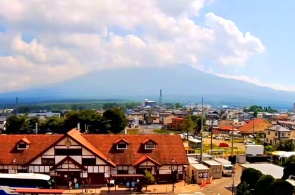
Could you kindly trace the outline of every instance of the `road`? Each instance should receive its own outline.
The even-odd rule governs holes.
[[[214,179],[212,184],[208,184],[204,187],[197,191],[202,192],[207,195],[232,195],[231,189],[232,183],[233,181],[231,177],[224,177],[221,179]],[[239,184],[242,170],[241,167],[237,166],[234,177],[234,182],[235,186]]]

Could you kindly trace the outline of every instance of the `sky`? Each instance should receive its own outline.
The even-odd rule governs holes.
[[[0,0],[0,77],[1,81],[0,92],[6,92],[63,81],[97,70],[115,68],[143,67],[152,66],[156,67],[191,66],[204,72],[227,78],[232,78],[280,90],[295,91],[295,82],[293,60],[295,52],[295,44],[292,43],[295,35],[294,13],[295,1],[291,0],[280,1],[276,0],[249,0],[245,1],[231,0],[109,0],[83,0]]]

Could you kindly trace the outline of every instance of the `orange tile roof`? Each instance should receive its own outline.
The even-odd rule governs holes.
[[[178,135],[163,135],[159,134],[141,135],[115,135],[107,134],[109,135],[97,134],[82,134],[74,128],[66,134],[60,134],[48,135],[44,134],[32,135],[25,135],[28,140],[31,142],[27,150],[17,150],[17,143],[25,136],[23,135],[0,135],[0,143],[3,143],[0,149],[0,165],[7,165],[11,164],[22,165],[28,165],[62,140],[67,137],[71,138],[92,153],[113,166],[120,165],[131,165],[133,164],[144,155],[148,155],[148,159],[159,164],[171,164],[171,158],[175,159],[174,163],[181,165],[188,164],[188,161],[186,153],[181,137]],[[113,143],[121,137],[129,142],[128,148],[125,150],[117,150]],[[157,146],[152,150],[145,150],[143,143],[147,138],[147,137],[157,143]]]
[[[32,143],[25,137],[20,140],[22,141],[29,145],[30,144]]]
[[[239,131],[244,132],[252,130],[251,131],[253,130],[253,125],[254,125],[255,129],[254,130],[258,128],[256,127],[255,126],[256,124],[263,123],[269,126],[272,126],[272,124],[265,120],[261,118],[257,118],[257,119],[252,120],[254,119],[248,121],[244,126],[239,127]],[[254,121],[254,124],[253,123]]]
[[[102,159],[106,162],[112,165],[112,166],[116,167],[116,164],[110,160],[110,158],[105,155],[101,152],[95,147],[84,138],[80,132],[76,129],[71,129],[67,134],[68,136],[79,143],[91,152],[96,155]]]
[[[28,140],[30,140],[30,145],[28,149],[24,150],[17,150],[17,143],[24,138],[24,135],[18,134],[20,135],[0,135],[0,143],[2,143],[1,147],[0,148],[0,164],[17,164],[18,165],[26,164],[33,161],[36,158],[42,153],[51,147],[63,137],[65,135],[36,135],[30,134],[32,135],[25,135]],[[13,162],[14,158],[15,159],[14,163]]]
[[[154,163],[158,165],[162,165],[150,157],[145,154],[143,155],[138,159],[137,160],[133,165],[133,166],[137,166],[148,160],[149,160]]]
[[[88,141],[96,148],[104,154],[110,157],[116,165],[131,165],[139,159],[142,155],[146,154],[153,159],[156,159],[158,163],[162,164],[171,164],[171,159],[174,158],[175,160],[175,164],[188,164],[188,161],[185,148],[184,148],[182,140],[179,135],[164,135],[160,134],[138,135],[122,135],[109,134],[105,135],[97,134],[86,134],[82,136]],[[130,142],[127,149],[118,151],[113,143],[121,137]],[[158,143],[154,150],[145,150],[144,145],[141,143],[146,140],[146,136]]]
[[[123,141],[124,142],[127,144],[128,144],[130,143],[121,137],[119,139],[114,142],[114,144],[117,144]]]
[[[156,144],[158,144],[156,142],[148,137],[141,143],[144,144],[145,144],[151,141],[152,142]]]

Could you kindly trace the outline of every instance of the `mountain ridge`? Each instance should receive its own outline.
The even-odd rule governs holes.
[[[276,90],[266,87],[258,86],[254,84],[243,81],[232,79],[219,77],[211,74],[200,71],[192,67],[186,66],[175,66],[171,67],[140,67],[112,69],[96,71],[71,79],[37,88],[0,94],[0,101],[17,97],[21,99],[43,100],[74,99],[123,99],[136,100],[151,99],[158,100],[159,96],[159,90],[163,89],[163,101],[197,101],[204,97],[209,101],[218,104],[220,103],[232,105],[249,105],[262,103],[265,104],[292,107],[295,99],[295,92]]]

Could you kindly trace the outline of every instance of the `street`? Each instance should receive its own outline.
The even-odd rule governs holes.
[[[221,179],[215,179],[212,184],[208,184],[204,187],[197,191],[202,192],[207,195],[232,195],[231,189],[233,180],[232,179],[231,177],[224,177]],[[240,166],[236,166],[235,174],[234,178],[234,182],[235,186],[239,184],[241,175],[242,169]]]

